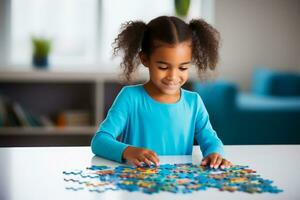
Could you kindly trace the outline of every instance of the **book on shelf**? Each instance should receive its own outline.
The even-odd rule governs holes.
[[[39,116],[34,114],[30,112],[18,102],[10,99],[4,96],[4,97],[0,96],[0,127],[57,127],[55,126],[62,127],[82,127],[91,125],[91,116],[89,110],[65,110],[59,113],[58,116],[57,123],[55,123],[46,115]]]
[[[90,121],[90,115],[89,111],[83,110],[68,110],[61,112],[58,115],[57,120],[57,124],[59,127],[63,127],[72,126],[70,127],[77,126],[88,126],[91,124]]]
[[[8,119],[8,114],[6,108],[6,104],[7,100],[4,96],[0,96],[0,127],[6,126],[5,125]]]
[[[20,122],[13,108],[13,102],[11,101],[7,101],[5,106],[7,114],[7,120],[4,125],[6,127],[16,127],[21,126]]]
[[[52,120],[48,117],[44,115],[40,117],[40,124],[41,122],[42,126],[49,127],[54,127],[55,125]]]
[[[15,102],[12,102],[11,107],[12,105],[12,110],[13,114],[16,118],[16,120],[19,126],[25,127],[29,127],[31,126],[26,115],[24,110],[19,103]]]
[[[4,96],[0,96],[0,127],[38,127],[51,126],[51,127],[55,126],[51,119],[46,116],[42,116],[40,117],[29,112],[25,109],[23,108],[19,102],[15,101],[13,101]]]

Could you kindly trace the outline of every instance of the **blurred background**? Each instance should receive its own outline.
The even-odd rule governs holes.
[[[203,18],[221,33],[220,61],[212,79],[200,82],[194,70],[191,74],[191,78],[184,87],[199,93],[204,101],[210,116],[211,122],[224,144],[300,144],[300,1],[296,0],[162,0],[154,0],[0,0],[0,146],[34,146],[89,145],[91,138],[104,118],[115,97],[124,84],[120,82],[120,58],[112,58],[112,43],[117,35],[121,24],[130,20],[142,20],[146,22],[160,15],[175,15],[188,22],[191,18]],[[144,82],[149,78],[146,69],[141,67],[135,78],[135,84]]]

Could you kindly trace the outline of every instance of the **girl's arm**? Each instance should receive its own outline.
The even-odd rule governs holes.
[[[108,133],[103,132],[99,131],[101,132],[97,132],[94,136],[91,143],[92,152],[96,155],[107,159],[119,162],[123,162],[122,156],[123,152],[128,146],[127,144],[117,141],[115,137],[114,137]]]
[[[100,124],[99,128],[92,140],[91,145],[92,152],[98,156],[111,160],[122,162],[122,155],[124,150],[128,145],[118,141],[116,139],[123,131],[126,125],[128,119],[130,107],[128,102],[129,96],[126,91],[126,88],[123,88],[118,95],[115,100],[108,112],[107,116],[104,121]]]
[[[215,153],[220,154],[223,158],[224,156],[223,144],[222,142],[218,137],[214,129],[213,129],[209,120],[209,116],[204,104],[200,96],[198,94],[198,106],[199,106],[197,114],[195,136],[197,141],[200,146],[203,156],[204,157],[208,156],[210,154]]]

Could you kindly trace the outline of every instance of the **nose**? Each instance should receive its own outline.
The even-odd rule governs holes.
[[[169,70],[168,70],[167,74],[167,78],[168,80],[172,80],[176,79],[177,74],[176,71],[177,70],[171,69]]]

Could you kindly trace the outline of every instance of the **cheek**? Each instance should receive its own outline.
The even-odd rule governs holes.
[[[189,76],[189,72],[187,71],[183,72],[182,73],[180,77],[182,78],[180,79],[187,80]]]
[[[154,70],[150,70],[150,76],[153,81],[161,79],[162,75],[159,71]]]
[[[165,72],[160,70],[154,69],[153,69],[150,71],[151,75],[152,76],[158,78],[163,77],[165,74]]]

